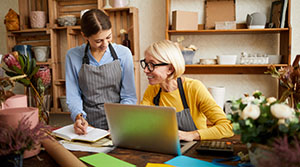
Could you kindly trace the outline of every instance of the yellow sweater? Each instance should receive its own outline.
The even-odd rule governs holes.
[[[218,139],[233,136],[232,126],[226,116],[222,109],[217,105],[213,98],[208,91],[201,81],[189,78],[185,78],[183,83],[183,87],[188,105],[190,109],[191,115],[200,135],[201,140]],[[170,92],[166,92],[162,91],[160,97],[159,106],[171,106],[176,108],[177,112],[182,111],[184,108],[180,97],[179,88],[174,91]],[[154,105],[153,99],[157,94],[160,88],[160,85],[149,85],[144,94],[141,104],[146,105]],[[207,125],[207,118],[214,125],[208,128]]]

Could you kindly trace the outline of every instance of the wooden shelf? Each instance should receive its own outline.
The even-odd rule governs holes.
[[[186,34],[184,35],[193,34],[211,34],[209,35],[218,34],[243,34],[247,33],[251,34],[264,33],[273,33],[288,32],[289,30],[289,28],[266,28],[264,29],[241,29],[223,30],[168,30],[168,33],[173,35],[177,35]]]
[[[270,65],[271,64],[256,65],[258,64],[248,65],[204,65],[195,64],[191,65],[186,65],[185,75],[186,74],[264,74],[267,70]],[[274,64],[275,67],[278,68],[287,66],[287,64]]]
[[[103,9],[107,12],[111,12],[120,11],[125,11],[130,10],[128,11],[135,10],[135,8],[133,7],[122,7],[120,8],[111,8]]]
[[[51,64],[51,59],[49,59],[45,62],[38,62],[37,60],[36,65],[51,65],[52,63]]]
[[[50,29],[46,28],[38,28],[36,29],[27,29],[15,31],[10,31],[8,32],[15,33],[24,33],[29,32],[27,33],[32,32],[46,32]]]

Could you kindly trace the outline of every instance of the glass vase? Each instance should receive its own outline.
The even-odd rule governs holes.
[[[39,112],[39,119],[45,123],[45,124],[49,124],[49,115],[51,99],[51,95],[49,94],[40,95],[41,99],[40,100],[36,94],[36,93],[32,87],[27,87],[26,93],[28,98],[28,106],[30,107],[34,107],[38,108]]]

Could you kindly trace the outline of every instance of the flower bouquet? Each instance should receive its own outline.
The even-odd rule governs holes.
[[[50,71],[49,67],[46,66],[42,67],[36,65],[36,61],[34,58],[30,58],[19,53],[19,52],[16,51],[11,53],[4,56],[3,55],[3,60],[8,68],[1,67],[5,70],[5,72],[8,76],[13,77],[20,75],[25,75],[25,77],[16,79],[16,81],[22,84],[27,88],[31,88],[36,96],[35,101],[36,99],[37,107],[39,108],[39,112],[40,120],[41,120],[45,121],[48,125],[49,121],[49,112],[46,108],[44,102],[44,98],[46,90],[50,87],[51,79]]]
[[[287,105],[288,104],[282,103],[273,97],[266,98],[261,92],[255,91],[251,96],[246,94],[244,98],[242,98],[233,101],[231,108],[233,112],[227,116],[229,120],[231,120],[235,134],[241,135],[241,141],[244,143],[251,143],[253,147],[253,145],[259,145],[268,150],[269,151],[264,152],[263,151],[264,155],[273,152],[272,156],[276,158],[283,160],[281,161],[288,160],[285,162],[293,162],[289,158],[281,155],[290,155],[291,149],[296,147],[297,145],[298,149],[296,152],[300,153],[300,146],[298,142],[300,138],[300,128],[299,117],[300,113]],[[284,154],[275,154],[276,148],[285,147],[286,149],[281,151]],[[261,159],[257,162],[259,163],[263,161],[267,162],[268,159]],[[285,137],[289,142],[283,142]],[[267,156],[260,155],[259,158],[265,157]],[[300,163],[300,160],[295,160],[299,163]],[[251,160],[251,154],[250,157]]]

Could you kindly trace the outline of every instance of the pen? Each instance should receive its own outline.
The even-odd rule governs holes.
[[[81,114],[77,115],[79,116],[81,121],[81,125],[84,126],[85,124],[82,112]],[[86,134],[86,130],[84,128],[83,130],[84,134]]]

